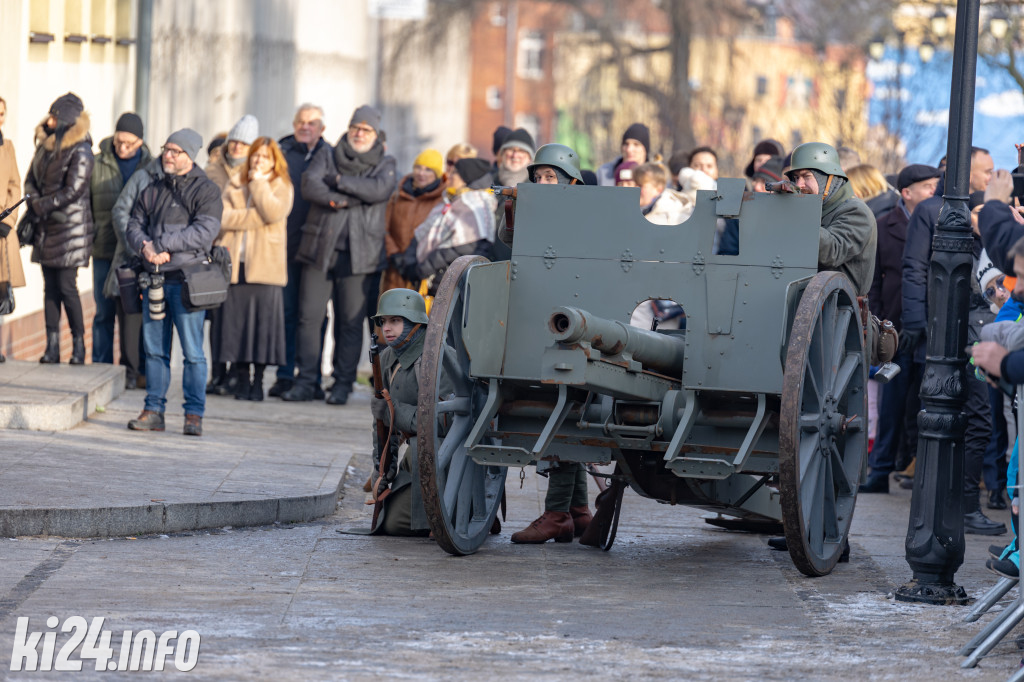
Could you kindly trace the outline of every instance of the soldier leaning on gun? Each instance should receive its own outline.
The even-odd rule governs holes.
[[[865,296],[869,292],[875,266],[877,231],[874,215],[864,202],[854,196],[846,175],[838,161],[838,154],[832,146],[825,143],[812,142],[803,144],[793,150],[790,167],[786,173],[793,185],[787,188],[776,186],[775,191],[793,191],[820,195],[822,199],[822,214],[819,235],[818,270],[838,270],[849,278],[858,296]],[[767,542],[771,548],[784,551],[788,548],[785,538],[772,538]],[[848,540],[840,561],[849,561],[849,545]]]
[[[540,462],[536,470],[541,473],[546,471],[549,480],[544,513],[526,528],[513,534],[510,539],[515,543],[539,544],[553,538],[558,542],[571,542],[573,538],[581,536],[592,519],[588,500],[586,470],[579,462],[562,462],[558,463]],[[583,184],[578,155],[569,147],[557,144],[549,144],[540,148],[528,169],[530,181],[539,184]],[[511,244],[512,236],[503,224],[497,236],[507,244]]]
[[[375,421],[381,420],[392,433],[393,448],[403,444],[407,446],[402,456],[393,458],[379,489],[378,494],[390,483],[391,492],[385,499],[376,525],[370,532],[401,536],[427,535],[429,531],[419,483],[416,439],[419,378],[426,326],[428,319],[423,298],[413,290],[399,288],[387,291],[380,296],[374,322],[380,325],[387,346],[379,356],[384,389],[388,391],[394,410],[394,424],[391,423],[391,412],[385,398],[371,398],[371,408]],[[379,479],[379,446],[376,429],[374,429],[373,482]],[[453,392],[453,388],[442,380],[441,395]]]

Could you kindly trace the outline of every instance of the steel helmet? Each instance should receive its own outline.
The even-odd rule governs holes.
[[[540,166],[551,166],[559,169],[571,178],[575,179],[582,184],[583,180],[580,170],[580,162],[577,153],[571,148],[565,145],[552,143],[544,145],[538,149],[531,164],[527,168],[531,181],[533,180],[534,170]]]
[[[838,160],[838,154],[835,148],[827,143],[819,142],[809,142],[798,146],[792,151],[791,160],[788,172],[805,169],[816,170],[826,175],[832,175],[843,178],[848,179]]]
[[[429,320],[423,297],[415,291],[408,289],[398,288],[385,291],[378,299],[377,311],[374,317],[374,321],[379,323],[379,318],[387,316],[400,316],[414,323],[427,324]]]

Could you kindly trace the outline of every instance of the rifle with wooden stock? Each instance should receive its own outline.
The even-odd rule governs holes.
[[[374,505],[371,527],[376,528],[383,501],[391,493],[389,474],[396,455],[397,443],[393,443],[395,415],[394,405],[386,388],[384,388],[379,356],[381,351],[376,333],[371,333],[371,342],[369,354],[372,371],[372,379],[375,398],[386,400],[390,417],[388,425],[381,419],[375,419],[376,446],[375,459],[378,464],[377,475],[371,487],[372,501],[367,503]]]

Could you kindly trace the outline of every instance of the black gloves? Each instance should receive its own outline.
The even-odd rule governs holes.
[[[905,352],[913,353],[919,344],[925,337],[925,329],[908,329],[904,328],[899,333],[899,342],[898,351],[902,353]]]

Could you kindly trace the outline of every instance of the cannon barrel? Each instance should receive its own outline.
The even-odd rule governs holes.
[[[620,322],[601,318],[575,307],[558,307],[549,318],[549,328],[557,340],[563,343],[585,342],[603,354],[611,356],[627,354],[646,367],[670,374],[681,374],[684,362],[685,344],[681,336],[664,334],[645,330]]]

